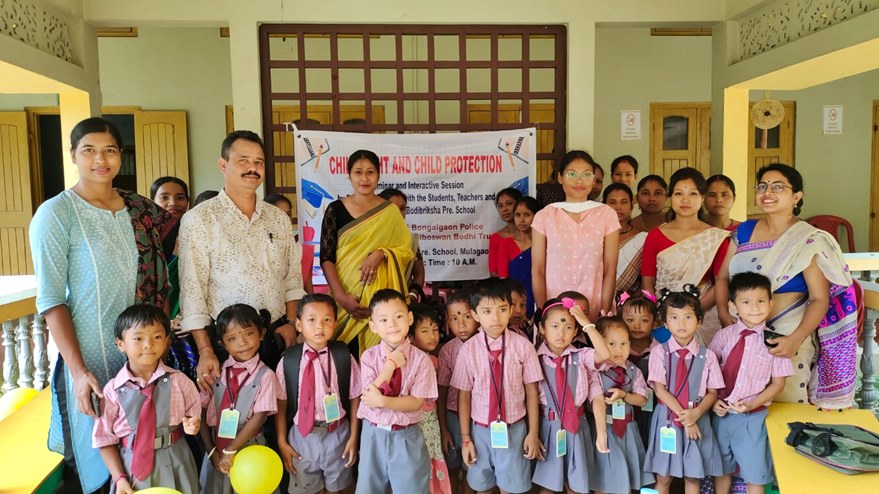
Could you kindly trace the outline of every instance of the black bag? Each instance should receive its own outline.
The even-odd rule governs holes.
[[[879,472],[879,435],[857,426],[849,425],[792,422],[788,424],[790,432],[785,441],[789,445],[794,447],[797,453],[844,474],[850,475],[871,472]]]

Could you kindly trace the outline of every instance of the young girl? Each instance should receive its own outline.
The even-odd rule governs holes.
[[[207,452],[201,471],[202,492],[210,493],[233,494],[228,474],[235,455],[241,448],[254,444],[266,445],[266,441],[262,434],[262,427],[267,417],[276,413],[279,386],[275,373],[260,361],[258,353],[266,322],[254,308],[245,304],[234,304],[221,311],[215,322],[217,334],[230,357],[222,364],[221,374],[211,391],[201,393],[201,401],[204,412],[204,420],[209,427],[202,429],[201,436]],[[265,319],[271,317],[265,312]]]
[[[506,242],[502,244],[502,262],[508,262],[508,277],[517,280],[524,286],[526,302],[526,315],[529,320],[533,317],[535,307],[534,298],[531,286],[531,226],[535,214],[540,210],[540,206],[536,199],[529,196],[524,196],[517,201],[514,212],[514,220],[516,231],[512,238],[513,242]]]
[[[200,426],[200,410],[195,384],[183,374],[163,364],[160,359],[168,347],[171,332],[169,319],[162,310],[152,305],[143,304],[129,307],[117,318],[114,329],[117,346],[129,359],[116,376],[108,382],[103,391],[104,400],[93,430],[93,447],[100,449],[100,454],[112,477],[112,487],[117,494],[129,494],[137,490],[160,486],[173,488],[185,494],[198,492],[198,476],[195,461],[186,441],[182,441],[183,434],[197,434]]]
[[[700,482],[704,477],[722,475],[721,457],[708,414],[717,399],[717,390],[725,386],[716,356],[695,339],[703,314],[698,297],[698,289],[691,285],[685,285],[685,292],[662,291],[660,313],[672,337],[652,351],[649,358],[649,382],[653,385],[658,402],[653,414],[650,438],[644,470],[657,474],[657,491],[667,494],[673,477],[684,478],[686,494],[697,494],[700,490]]]
[[[419,424],[423,433],[431,463],[430,494],[451,494],[451,481],[440,442],[440,431],[437,413],[437,400],[426,400],[422,408],[425,412]],[[440,338],[439,326],[441,321],[438,311],[433,307],[426,305],[412,305],[411,309],[413,316],[413,323],[410,328],[409,337],[412,344],[417,348],[428,354],[435,370],[438,368],[438,359],[433,354],[437,348]]]
[[[603,339],[589,320],[583,308],[570,298],[548,300],[543,312],[539,330],[544,340],[537,352],[539,356],[544,379],[540,384],[541,423],[540,427],[541,441],[545,449],[543,461],[536,461],[532,482],[541,487],[540,493],[570,491],[587,494],[594,486],[594,452],[590,430],[583,407],[584,401],[602,397],[600,386],[593,376],[596,366],[607,359],[608,351]],[[576,349],[571,343],[578,332],[576,320],[589,335],[595,348]],[[597,444],[599,451],[607,453],[607,448]]]
[[[651,333],[656,326],[659,318],[655,300],[649,292],[642,290],[634,293],[621,293],[619,302],[620,312],[625,323],[629,330],[630,343],[628,360],[634,364],[641,371],[642,375],[647,375],[649,369],[648,364],[650,351],[654,343]],[[648,443],[651,418],[655,403],[654,394],[652,388],[647,388],[646,404],[635,409],[635,418],[644,443]]]
[[[600,453],[596,455],[597,479],[593,485],[597,491],[608,493],[628,493],[654,481],[653,475],[642,470],[645,456],[644,444],[633,416],[634,408],[643,406],[647,400],[647,386],[642,373],[628,358],[630,354],[630,331],[620,316],[604,317],[598,321],[599,329],[604,338],[610,354],[609,363],[595,374],[603,392],[593,401],[593,409],[596,419],[596,445]]]
[[[522,193],[518,190],[510,187],[500,190],[496,195],[495,201],[499,216],[505,225],[502,229],[489,236],[489,271],[492,276],[504,277],[508,277],[508,259],[502,258],[502,251],[511,248],[504,245],[510,243],[515,244],[513,237],[517,232],[514,215],[515,207],[518,200],[522,197]]]
[[[523,284],[516,279],[508,278],[506,281],[510,288],[512,303],[510,307],[510,319],[508,325],[510,329],[533,342],[534,334],[532,320],[528,313],[527,291]]]

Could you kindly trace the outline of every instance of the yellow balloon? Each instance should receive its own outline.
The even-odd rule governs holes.
[[[282,476],[283,464],[277,453],[265,446],[254,445],[241,449],[235,456],[229,474],[232,486],[238,494],[270,494],[279,486]]]
[[[141,494],[182,494],[181,492],[171,488],[163,487],[152,487],[136,491],[136,493]]]
[[[33,398],[39,394],[39,391],[32,388],[17,388],[8,392],[0,397],[0,421],[5,419]]]

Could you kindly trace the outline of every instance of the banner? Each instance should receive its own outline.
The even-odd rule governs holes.
[[[315,284],[325,284],[319,261],[321,227],[324,210],[330,202],[353,193],[347,172],[347,159],[355,150],[366,149],[375,152],[381,160],[380,178],[376,193],[391,187],[399,189],[408,196],[406,221],[412,232],[418,235],[428,281],[446,281],[480,279],[488,276],[488,237],[504,226],[497,213],[494,203],[495,193],[507,186],[534,196],[536,155],[535,128],[518,130],[451,134],[369,134],[294,130],[298,193],[297,202],[300,237],[306,243],[315,247],[313,273]]]

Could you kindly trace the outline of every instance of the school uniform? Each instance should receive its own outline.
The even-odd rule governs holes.
[[[170,487],[186,494],[197,493],[199,488],[198,475],[194,458],[185,440],[182,424],[183,417],[201,417],[201,408],[196,387],[185,375],[159,362],[158,367],[147,382],[131,374],[127,362],[115,377],[108,382],[103,391],[104,403],[100,417],[95,421],[92,444],[94,448],[118,445],[124,469],[133,488],[138,490],[156,486]],[[137,438],[139,432],[150,436],[143,447]],[[154,420],[154,431],[148,431],[150,420]],[[115,492],[115,483],[111,488],[111,492]]]
[[[424,413],[421,409],[410,413],[382,408],[372,408],[361,402],[357,416],[363,420],[360,447],[359,473],[356,486],[356,493],[375,494],[384,494],[389,487],[395,492],[428,492],[431,468],[429,456],[422,431],[418,424]],[[384,383],[380,389],[385,396],[411,396],[433,401],[438,397],[435,371],[428,355],[412,345],[407,339],[400,345],[407,355],[406,365],[401,369],[396,369],[390,383]],[[383,342],[366,350],[361,357],[361,375],[363,388],[371,386],[381,371],[390,352]]]
[[[471,434],[476,452],[476,461],[467,471],[467,481],[471,488],[478,491],[489,490],[496,486],[508,492],[525,492],[531,488],[531,470],[530,461],[524,457],[523,441],[527,434],[525,394],[524,389],[526,384],[541,382],[543,378],[536,351],[527,339],[511,331],[506,331],[496,339],[490,339],[482,329],[464,344],[458,356],[450,385],[455,388],[471,392]],[[508,448],[492,448],[490,424],[497,421],[506,423]]]
[[[634,418],[638,428],[643,444],[648,444],[649,439],[650,425],[652,418],[652,412],[655,407],[657,399],[655,397],[652,388],[646,387],[646,393],[647,403],[642,407],[634,407]],[[651,340],[651,344],[648,348],[641,352],[637,352],[631,349],[628,361],[634,364],[642,374],[642,378],[648,375],[649,371],[648,365],[650,352],[653,347],[657,344],[655,340]]]
[[[606,406],[606,423],[595,427],[605,426],[609,453],[596,453],[597,482],[593,483],[594,489],[607,493],[627,493],[654,482],[654,476],[642,468],[646,454],[644,445],[634,417],[635,407],[625,402],[623,418],[613,418],[613,405]],[[647,386],[641,371],[633,364],[627,361],[625,366],[609,366],[595,373],[596,380],[599,381],[602,395],[612,388],[617,388],[629,393],[643,396],[647,396]]]
[[[545,343],[537,351],[544,379],[541,383],[539,397],[541,406],[540,439],[545,449],[543,461],[536,461],[532,482],[551,491],[564,492],[566,486],[578,493],[587,493],[594,488],[596,475],[593,439],[584,408],[584,404],[601,395],[602,391],[599,383],[592,378],[595,367],[593,349],[578,350],[571,345],[558,356],[554,356]],[[558,441],[560,434],[564,434],[563,442]]]
[[[458,412],[458,389],[450,386],[452,375],[458,355],[465,342],[456,337],[441,347],[438,357],[439,363],[437,371],[437,384],[448,388],[446,404],[446,410],[438,410],[437,413],[445,413],[447,430],[452,438],[453,446],[445,456],[446,464],[449,469],[457,469],[463,466],[461,454],[461,433]]]
[[[728,403],[750,402],[770,384],[772,378],[793,376],[793,367],[790,359],[775,357],[770,354],[764,342],[765,323],[753,328],[748,328],[740,321],[723,329],[716,334],[709,347],[721,361],[726,387],[719,391],[719,397]],[[766,484],[773,480],[773,463],[769,448],[765,421],[769,402],[765,402],[750,412],[742,414],[731,411],[722,417],[714,415],[713,422],[722,461],[723,475],[731,474],[738,470],[737,476],[752,484]]]
[[[221,374],[211,391],[201,393],[202,406],[205,410],[205,425],[211,428],[216,448],[215,454],[221,454],[232,440],[217,436],[222,410],[233,407],[239,414],[237,428],[238,434],[249,419],[256,413],[264,412],[270,415],[277,413],[277,397],[279,393],[279,386],[275,373],[270,369],[256,356],[244,362],[238,362],[231,357],[224,362],[221,369]],[[206,453],[202,465],[201,476],[202,494],[233,494],[233,490],[228,476],[215,469]],[[264,435],[260,433],[247,441],[244,447],[255,444],[266,445]]]
[[[341,491],[349,487],[354,481],[353,468],[345,466],[349,459],[342,457],[351,432],[347,408],[350,400],[361,396],[362,384],[359,365],[350,355],[345,363],[336,362],[328,347],[318,351],[303,342],[300,352],[292,352],[295,346],[286,351],[300,355],[297,382],[297,408],[289,425],[287,440],[300,457],[292,460],[296,473],[291,473],[288,488],[289,494],[313,494],[322,490]],[[285,367],[287,355],[279,363],[276,373],[279,384],[278,400],[288,401]],[[348,396],[343,396],[340,391],[338,365],[349,365]],[[327,411],[331,413],[332,422],[327,420]],[[304,416],[310,410],[310,420]],[[288,410],[293,404],[288,402]]]
[[[687,438],[683,427],[676,421],[674,413],[658,399],[651,423],[651,432],[644,467],[645,471],[664,476],[698,478],[722,475],[720,453],[708,413],[703,414],[696,422],[701,434],[701,440],[691,440]],[[698,343],[695,337],[687,346],[681,347],[673,337],[652,350],[649,359],[649,382],[664,384],[671,394],[686,405],[695,408],[709,389],[721,389],[724,385],[718,362],[714,353]],[[675,431],[675,454],[662,452],[660,428],[669,427]]]

